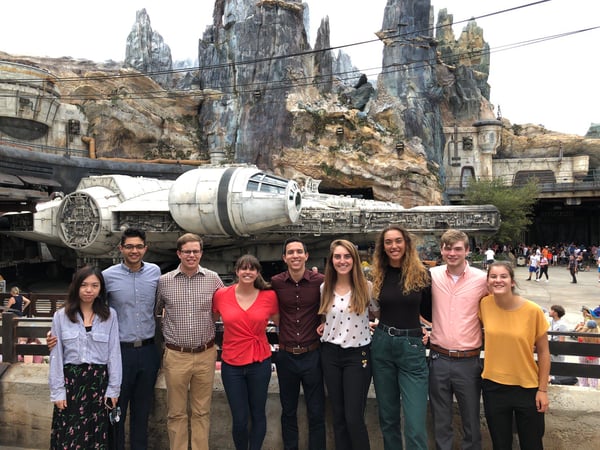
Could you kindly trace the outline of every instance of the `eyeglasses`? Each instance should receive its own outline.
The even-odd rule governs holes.
[[[197,255],[199,254],[203,251],[201,250],[182,250],[179,252],[185,255],[192,255],[190,254]]]
[[[131,250],[135,249],[138,250],[142,250],[147,246],[144,244],[139,244],[135,245],[131,244],[124,244],[126,245],[122,245],[122,248],[126,250]]]

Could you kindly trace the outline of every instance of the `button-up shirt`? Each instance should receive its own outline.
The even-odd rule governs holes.
[[[119,397],[122,378],[122,370],[117,313],[111,307],[109,319],[102,321],[97,315],[93,318],[91,330],[88,332],[84,326],[81,316],[77,315],[78,320],[75,324],[66,315],[64,309],[60,309],[54,314],[52,324],[52,334],[57,337],[57,343],[50,353],[49,383],[51,396],[51,401],[66,400],[66,393],[64,371],[64,364],[100,364],[107,365],[108,377],[108,387],[104,396],[111,398]]]
[[[156,314],[161,316],[164,308],[164,316],[162,322],[162,329],[165,342],[180,347],[194,348],[204,345],[215,338],[215,326],[212,314],[212,300],[214,292],[224,285],[217,273],[200,266],[192,276],[188,276],[178,268],[161,276],[158,285],[156,300]]]
[[[114,308],[117,312],[119,323],[120,342],[133,342],[155,337],[155,325],[154,310],[158,281],[161,275],[160,269],[156,264],[144,263],[138,271],[131,271],[124,263],[111,266],[103,271],[106,287],[109,306]]]
[[[478,269],[470,267],[467,263],[464,271],[455,282],[446,265],[437,266],[430,269],[432,280],[432,330],[430,338],[431,343],[449,350],[470,350],[480,348],[482,344],[482,337],[481,326],[478,316],[480,300],[488,294],[486,273]]]
[[[303,276],[297,283],[286,271],[272,277],[271,282],[272,288],[276,291],[279,302],[280,321],[279,328],[279,345],[293,347],[298,346],[305,347],[317,342],[320,338],[316,331],[321,322],[318,313],[320,302],[320,287],[324,278],[323,274],[306,270]]]

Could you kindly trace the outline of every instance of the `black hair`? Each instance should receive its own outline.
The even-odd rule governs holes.
[[[96,267],[88,266],[84,266],[75,273],[73,280],[69,288],[68,294],[64,305],[65,313],[70,320],[75,323],[77,322],[77,314],[81,314],[80,303],[80,297],[79,292],[84,280],[90,276],[96,276],[100,282],[100,291],[98,296],[94,301],[92,307],[94,313],[104,321],[110,317],[110,310],[106,300],[106,291],[105,282],[101,271]]]
[[[294,242],[298,242],[302,244],[305,253],[308,253],[307,247],[305,243],[298,237],[293,237],[286,239],[283,245],[282,251],[282,255],[286,255],[286,251],[287,245]]]
[[[124,245],[127,238],[137,237],[141,239],[144,243],[145,245],[146,241],[146,235],[145,231],[137,228],[127,228],[127,229],[123,231],[121,238],[120,245]]]

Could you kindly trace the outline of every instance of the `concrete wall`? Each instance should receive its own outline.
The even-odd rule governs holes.
[[[11,366],[0,379],[0,446],[18,446],[33,449],[47,449],[49,444],[52,405],[49,400],[49,391],[47,382],[48,366],[44,364],[27,364],[19,363]],[[550,410],[546,415],[546,434],[544,440],[546,450],[585,450],[598,448],[598,434],[600,430],[600,391],[582,387],[562,386],[549,386]],[[230,412],[219,376],[217,375],[214,388],[210,442],[210,448],[217,450],[232,449]],[[150,426],[151,438],[151,450],[168,450],[168,438],[166,430],[166,393],[164,379],[160,375],[156,388],[156,398],[154,412]],[[273,374],[267,406],[268,424],[267,434],[263,448],[267,450],[282,448],[279,417],[280,413],[276,374]],[[372,391],[367,408],[367,422],[370,433],[371,449],[376,450],[383,448],[378,423],[376,399]],[[301,448],[306,448],[307,433],[304,406],[300,407]],[[490,449],[491,445],[482,410],[482,430],[484,441],[484,449]],[[328,422],[328,448],[334,449],[330,416]],[[460,429],[460,422],[455,410],[455,430]],[[460,449],[458,435],[454,447]],[[434,447],[430,438],[430,449]]]

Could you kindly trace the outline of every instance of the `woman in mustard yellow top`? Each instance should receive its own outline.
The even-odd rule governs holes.
[[[543,449],[542,439],[544,434],[544,413],[549,405],[547,391],[550,367],[550,357],[547,333],[548,323],[541,308],[536,304],[519,296],[514,293],[515,281],[514,272],[511,266],[504,262],[493,262],[488,269],[488,289],[491,294],[481,299],[479,315],[483,325],[485,342],[484,347],[485,356],[482,377],[482,386],[485,414],[494,450],[512,449],[512,425],[514,416],[517,426],[520,448],[524,450]],[[537,365],[533,352],[538,354]]]

